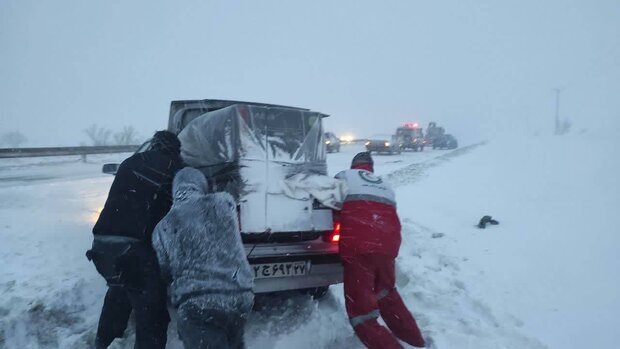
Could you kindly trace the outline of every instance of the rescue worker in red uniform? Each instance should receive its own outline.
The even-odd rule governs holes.
[[[337,174],[336,178],[345,181],[348,189],[340,214],[341,226],[340,253],[344,269],[344,281],[345,303],[350,322],[361,341],[370,349],[384,349],[403,348],[396,338],[416,347],[425,347],[425,342],[414,318],[405,305],[395,287],[395,262],[401,242],[401,227],[396,209],[395,194],[391,187],[379,177],[373,174],[373,161],[369,152],[363,152],[355,155],[350,168]],[[390,330],[376,322],[380,315]]]

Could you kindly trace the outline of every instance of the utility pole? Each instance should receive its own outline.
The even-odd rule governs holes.
[[[556,95],[556,102],[555,121],[555,129],[554,134],[559,136],[560,132],[560,124],[559,115],[560,95],[561,91],[560,87],[555,89]]]

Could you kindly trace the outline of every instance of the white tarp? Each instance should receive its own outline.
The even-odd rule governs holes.
[[[307,190],[303,192],[300,188],[286,190],[291,195],[285,196],[286,180],[299,174],[308,175],[326,175],[324,135],[321,122],[322,114],[310,111],[286,108],[265,107],[239,104],[204,114],[189,123],[179,135],[182,145],[182,155],[187,164],[202,171],[209,180],[212,189],[229,191],[239,202],[242,233],[250,233],[331,230],[331,216],[318,218],[313,209],[313,198],[322,199],[327,195],[315,189],[313,196],[309,189],[309,183],[305,184]]]

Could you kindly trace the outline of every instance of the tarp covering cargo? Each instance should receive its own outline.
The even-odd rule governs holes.
[[[201,115],[189,123],[179,134],[182,145],[182,155],[187,164],[201,170],[209,180],[214,190],[227,190],[238,200],[240,207],[241,230],[245,233],[285,232],[293,231],[325,231],[331,229],[331,215],[327,218],[326,210],[312,210],[312,197],[290,198],[283,194],[284,180],[300,173],[326,175],[326,167],[322,123],[323,114],[307,110],[238,104]]]

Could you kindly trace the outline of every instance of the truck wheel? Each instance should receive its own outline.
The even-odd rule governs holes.
[[[420,151],[423,151],[424,150],[424,146],[421,146],[420,149]]]

